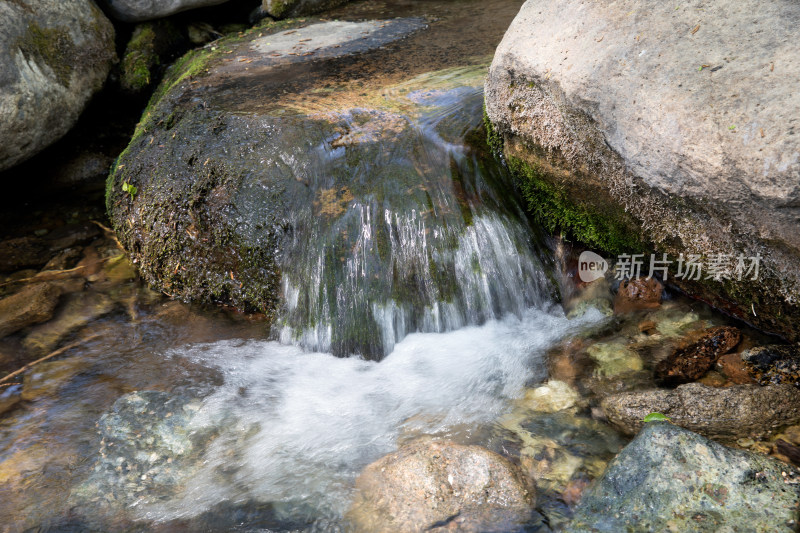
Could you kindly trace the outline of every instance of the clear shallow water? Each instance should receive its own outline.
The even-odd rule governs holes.
[[[188,469],[185,483],[168,501],[152,502],[145,498],[137,504],[136,517],[160,521],[197,516],[223,502],[275,502],[278,519],[301,521],[323,517],[339,519],[350,503],[353,481],[363,466],[396,448],[398,436],[410,426],[418,433],[442,433],[455,426],[489,424],[509,409],[509,401],[523,393],[523,387],[545,379],[543,353],[559,339],[601,319],[593,312],[578,320],[568,320],[557,310],[527,309],[521,319],[513,317],[447,333],[417,333],[407,336],[381,363],[301,351],[296,347],[276,343],[227,341],[173,350],[169,356],[216,368],[222,375],[225,383],[205,397],[191,423],[192,430],[202,433],[213,427],[215,435],[199,460],[199,467]]]

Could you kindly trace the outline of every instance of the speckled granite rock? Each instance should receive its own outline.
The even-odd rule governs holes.
[[[654,422],[647,425],[642,431],[610,464],[604,475],[584,496],[576,510],[574,520],[565,530],[572,532],[609,531],[780,532],[796,531],[800,501],[800,473],[792,467],[768,457],[750,452],[728,448],[689,431],[665,422]]]

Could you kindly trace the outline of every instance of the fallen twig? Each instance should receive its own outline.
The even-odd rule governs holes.
[[[95,220],[91,220],[91,222],[98,226],[102,230],[107,234],[107,236],[114,240],[118,247],[120,249],[124,251],[124,247],[121,244],[116,235],[112,229]]]
[[[43,362],[62,354],[67,351],[100,336],[99,334],[94,334],[58,349],[43,357],[30,363],[0,379],[0,384],[10,379],[23,373],[39,363]]]

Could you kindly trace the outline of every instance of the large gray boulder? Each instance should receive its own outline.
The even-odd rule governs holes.
[[[347,3],[350,0],[263,0],[262,5],[263,11],[270,16],[277,19],[313,14]]]
[[[197,8],[221,4],[229,0],[103,0],[114,17],[119,20],[126,22],[138,22],[162,18],[180,12]]]
[[[91,0],[16,0],[9,2],[0,2],[0,171],[22,162],[60,138],[71,129],[91,97],[101,88],[115,59],[114,30],[111,24]]]
[[[656,389],[615,394],[602,399],[601,406],[610,422],[628,434],[635,434],[644,426],[643,418],[652,412],[658,412],[666,415],[676,424],[709,437],[725,441],[733,441],[739,438],[757,438],[771,435],[782,427],[800,422],[800,390],[791,385],[741,385],[723,388],[711,387],[697,383],[690,383],[673,389]]]
[[[519,468],[500,455],[478,446],[466,446],[444,441],[422,439],[411,443],[367,466],[356,481],[358,495],[347,517],[357,532],[387,533],[396,531],[413,532],[448,530],[483,532],[501,532],[522,531],[525,524],[531,520],[535,489]]]
[[[486,107],[495,147],[502,150],[519,178],[532,209],[554,227],[566,229],[588,244],[612,253],[666,252],[675,262],[681,253],[702,255],[707,265],[717,253],[737,256],[762,257],[758,279],[706,279],[680,282],[684,288],[755,324],[793,338],[800,338],[800,232],[796,231],[800,212],[800,92],[800,41],[796,38],[800,17],[800,4],[787,0],[729,2],[725,1],[643,4],[635,1],[528,0],[498,47],[486,85]]]
[[[624,531],[659,532],[663,531],[726,532],[796,532],[800,499],[800,473],[792,467],[771,458],[750,452],[728,448],[689,431],[665,422],[648,424],[636,438],[611,462],[605,473],[583,497],[575,512],[574,521],[565,529],[571,532]]]

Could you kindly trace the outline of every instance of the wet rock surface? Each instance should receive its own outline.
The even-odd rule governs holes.
[[[637,310],[650,309],[657,309],[661,304],[661,300],[663,292],[663,286],[656,278],[639,278],[625,280],[621,282],[614,300],[614,313],[624,313]]]
[[[800,419],[800,391],[791,385],[773,385],[764,387],[755,385],[740,385],[723,388],[709,387],[695,382],[679,386],[675,389],[658,389],[623,393],[610,396],[602,400],[601,407],[611,423],[630,435],[636,434],[644,425],[643,418],[653,411],[664,414],[676,424],[711,438],[729,442],[738,438],[769,436],[782,427],[797,423]]]
[[[800,472],[790,466],[754,453],[729,448],[669,423],[648,423],[641,433],[611,463],[603,476],[583,497],[575,512],[575,520],[565,529],[572,532],[593,531],[718,531],[749,532],[796,531],[800,501]]]
[[[696,342],[676,350],[666,359],[658,363],[655,369],[656,380],[663,385],[673,386],[698,380],[708,372],[720,357],[733,349],[741,341],[741,335],[738,329],[733,327],[715,327],[704,331]]]
[[[52,320],[31,329],[23,342],[24,346],[33,353],[44,355],[56,347],[65,337],[98,318],[112,311],[115,306],[115,302],[105,294],[92,292],[74,293],[65,296],[61,305]]]
[[[752,348],[741,353],[741,359],[744,363],[747,371],[752,378],[763,385],[772,384],[792,384],[800,387],[800,345],[772,345]]]
[[[412,443],[366,467],[355,484],[359,492],[348,516],[357,531],[378,532],[447,530],[453,528],[462,531],[520,531],[531,518],[535,489],[518,468],[503,457],[478,446],[465,446],[443,441],[424,439]]]
[[[116,56],[114,46],[114,29],[97,6],[90,0],[16,0],[0,4],[0,48],[4,50],[0,59],[0,106],[0,170],[4,170],[20,163],[60,138],[73,127],[90,99],[103,85]]]
[[[60,288],[52,284],[42,283],[28,286],[16,293],[0,300],[0,338],[31,325],[48,320],[53,316],[53,312],[58,302],[61,292]]]

